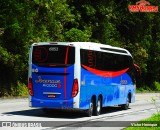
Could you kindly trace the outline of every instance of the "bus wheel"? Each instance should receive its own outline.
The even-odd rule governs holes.
[[[94,105],[93,98],[90,103],[90,108],[86,110],[86,113],[88,117],[91,117],[93,115],[93,111]]]
[[[102,100],[99,96],[98,98],[97,105],[95,111],[95,115],[97,116],[101,114],[102,106]]]
[[[120,107],[124,110],[127,110],[129,108],[129,104],[130,98],[129,100],[129,95],[128,95],[126,104],[124,104]]]

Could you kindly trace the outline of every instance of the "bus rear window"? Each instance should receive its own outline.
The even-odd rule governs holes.
[[[34,46],[33,49],[32,59],[32,63],[38,66],[56,67],[60,67],[69,66],[73,64],[74,64],[75,60],[75,49],[74,47],[58,45],[44,45],[42,46]]]

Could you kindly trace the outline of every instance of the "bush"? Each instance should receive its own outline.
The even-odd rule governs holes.
[[[28,95],[28,89],[26,85],[25,84],[18,81],[17,82],[17,86],[12,86],[11,89],[11,95],[9,96],[23,96],[21,97],[26,96]]]
[[[142,86],[144,87],[139,87],[135,90],[138,92],[147,92],[152,91],[150,87],[146,86]]]
[[[155,81],[153,84],[153,89],[156,91],[160,91],[160,83]]]

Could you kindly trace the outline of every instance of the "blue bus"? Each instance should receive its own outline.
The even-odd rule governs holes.
[[[28,85],[29,93],[29,107],[38,107],[46,109],[54,108],[59,109],[77,109],[84,110],[88,116],[97,115],[97,116],[101,113],[102,107],[113,106],[120,106],[124,109],[129,109],[129,103],[133,103],[135,100],[136,83],[135,76],[135,67],[133,63],[133,59],[130,53],[125,49],[97,43],[87,42],[40,42],[32,44],[30,48],[29,59]]]

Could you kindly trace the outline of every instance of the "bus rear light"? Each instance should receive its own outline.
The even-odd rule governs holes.
[[[78,79],[74,79],[72,90],[72,97],[75,97],[78,93],[79,89],[78,84]]]
[[[33,78],[29,78],[28,86],[29,92],[29,93],[32,97],[34,95],[33,92],[32,79]]]

